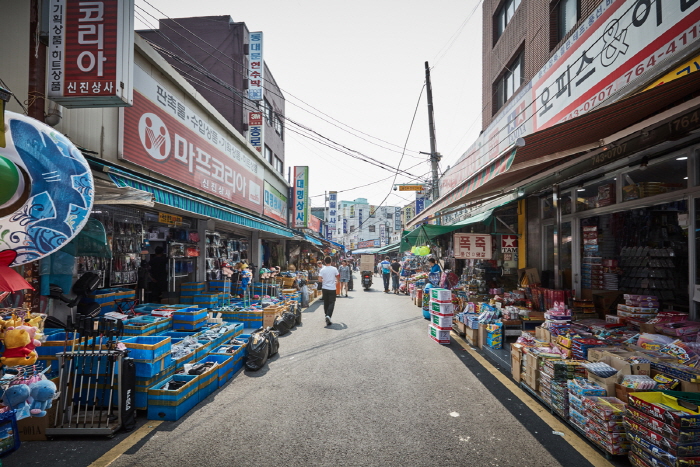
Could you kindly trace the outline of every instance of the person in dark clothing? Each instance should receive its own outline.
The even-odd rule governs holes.
[[[399,294],[399,282],[401,265],[396,258],[390,265],[390,270],[392,282],[392,290],[394,294]]]
[[[168,260],[167,256],[165,256],[163,247],[159,246],[155,248],[155,253],[149,261],[150,269],[149,273],[151,285],[151,300],[155,303],[159,303],[162,298],[162,296],[168,289],[168,272],[167,268]]]

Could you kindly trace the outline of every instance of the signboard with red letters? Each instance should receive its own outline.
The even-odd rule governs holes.
[[[501,253],[516,253],[518,249],[518,235],[501,235]]]
[[[488,234],[480,234],[454,233],[454,257],[457,259],[483,259],[488,260],[492,258],[492,237]]]
[[[134,106],[123,110],[123,122],[121,158],[180,182],[259,213],[263,211],[263,167],[241,147],[241,143],[232,142],[229,135],[218,131],[171,92],[168,88],[148,75],[139,67],[135,68]]]
[[[49,0],[49,38],[47,78],[48,82],[48,98],[68,108],[101,106],[131,106],[133,96],[134,40],[134,0]]]

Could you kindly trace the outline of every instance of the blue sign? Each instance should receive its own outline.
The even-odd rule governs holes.
[[[343,221],[343,233],[346,234],[347,232],[347,219],[344,218]]]
[[[424,210],[425,204],[425,200],[423,199],[416,199],[415,204],[416,202],[416,207],[415,214],[416,216],[421,212]]]

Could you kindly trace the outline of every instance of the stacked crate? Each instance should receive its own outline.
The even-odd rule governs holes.
[[[437,342],[444,345],[449,344],[451,340],[450,333],[452,326],[452,322],[454,314],[454,308],[452,302],[452,292],[447,289],[434,288],[430,290],[430,301],[429,306],[431,318],[429,328],[429,334],[432,339]]]

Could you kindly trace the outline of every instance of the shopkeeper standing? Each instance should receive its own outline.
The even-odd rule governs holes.
[[[150,258],[149,265],[150,267],[149,276],[151,284],[151,301],[155,303],[160,303],[163,295],[168,289],[168,272],[167,267],[168,263],[168,259],[164,252],[164,248],[158,245],[155,249],[155,254]]]

